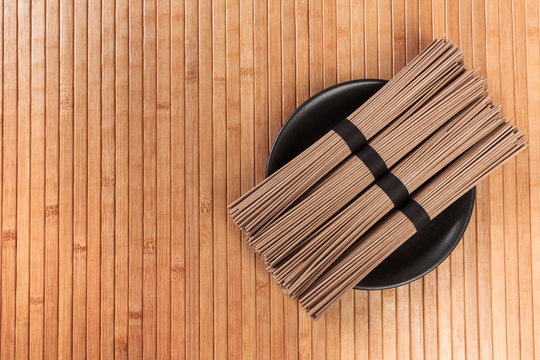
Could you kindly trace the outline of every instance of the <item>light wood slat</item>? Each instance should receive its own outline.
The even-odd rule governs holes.
[[[212,200],[212,164],[213,160],[212,151],[212,124],[213,120],[212,107],[212,24],[211,0],[199,3],[199,72],[200,76],[199,97],[199,151],[200,191],[199,208],[200,244],[199,248],[200,258],[200,281],[200,312],[201,320],[200,340],[201,358],[210,358],[213,353],[213,248],[213,225]]]
[[[520,353],[522,358],[534,357],[533,344],[534,335],[533,331],[532,292],[531,235],[530,200],[527,196],[519,198],[517,202],[517,251],[517,262],[519,269],[517,275],[519,279],[518,291],[519,299],[519,318],[515,319],[520,335]],[[529,128],[529,120],[527,110],[528,104],[527,79],[526,34],[527,30],[525,18],[526,7],[524,2],[514,2],[513,7],[513,45],[514,61],[513,65],[514,77],[514,109],[516,120],[516,124],[530,139]],[[516,199],[518,194],[530,194],[529,176],[530,172],[529,152],[526,151],[516,158]]]
[[[31,68],[31,119],[30,140],[31,144],[30,153],[30,174],[31,188],[30,197],[31,201],[30,220],[30,267],[29,352],[29,357],[37,359],[43,358],[44,340],[44,304],[45,222],[45,133],[45,35],[45,1],[37,1],[32,4],[31,22],[33,34],[31,40],[32,63]]]
[[[468,311],[468,316],[472,318],[475,311],[477,312],[478,330],[478,358],[491,358],[493,346],[492,342],[491,319],[491,290],[490,257],[490,205],[489,201],[490,193],[489,179],[485,179],[476,187],[477,195],[475,207],[476,213],[477,262],[477,309],[475,310],[475,306],[470,307]],[[486,39],[485,28],[486,30],[485,3],[473,1],[472,11],[473,55],[473,68],[480,68],[480,75],[485,76],[487,71],[486,60],[486,51],[485,47]],[[470,353],[474,354],[474,349],[469,345],[467,349]],[[468,330],[473,321],[468,321],[466,331]],[[475,262],[471,258],[471,263]],[[471,269],[471,274],[475,271]]]
[[[462,309],[464,316],[465,355],[467,359],[478,359],[478,317],[477,308],[478,304],[477,291],[477,253],[476,222],[477,216],[475,207],[471,216],[471,226],[466,231],[462,240],[464,257],[463,261],[464,283],[464,306]],[[466,60],[471,67],[475,66],[475,50],[473,45],[475,33],[473,33],[473,2],[469,1],[460,1],[460,27],[459,31],[460,39],[460,44],[466,55]]]
[[[240,22],[239,0],[226,0],[226,85],[227,107],[226,111],[227,125],[227,205],[240,196],[241,173],[240,175],[241,165],[240,160],[241,156],[240,141],[241,130],[240,115]],[[227,292],[228,310],[228,358],[240,358],[242,352],[241,345],[241,338],[242,334],[241,323],[242,302],[241,295],[241,250],[242,242],[240,232],[231,219],[227,216],[227,269],[228,275],[227,282],[228,288]]]
[[[506,313],[504,273],[505,269],[504,242],[504,227],[503,170],[499,169],[490,176],[490,219],[491,281],[492,289],[491,293],[492,307],[493,358],[507,358],[506,333]],[[502,83],[500,77],[500,25],[498,4],[486,4],[486,32],[487,74],[489,78],[488,87],[495,103],[500,103],[502,99],[501,94]]]
[[[536,201],[540,196],[540,169],[539,165],[540,157],[540,125],[537,120],[540,116],[540,38],[539,29],[540,25],[539,6],[539,2],[530,0],[526,2],[526,25],[527,33],[526,37],[527,61],[527,87],[528,105],[527,112],[529,121],[530,161],[530,174],[529,178],[530,190],[529,198],[530,202],[531,235],[532,243],[531,248],[533,299],[535,299],[533,306],[534,334],[533,344],[534,343],[533,354],[535,358],[540,358],[540,343],[539,339],[540,329],[540,302],[537,300],[540,295],[540,246],[536,240],[540,234],[540,223],[534,220],[540,213],[540,204]]]
[[[519,297],[518,237],[517,230],[517,212],[516,193],[517,189],[516,178],[516,159],[512,159],[503,167],[504,177],[504,234],[506,290],[506,305],[507,347],[508,353],[520,357]],[[501,57],[501,84],[507,84],[501,87],[501,99],[504,107],[502,112],[509,118],[514,118],[514,83],[512,35],[512,2],[503,0],[499,3],[501,44],[500,51],[509,55]]]
[[[185,195],[186,184],[185,169],[185,60],[184,56],[185,38],[185,14],[184,1],[172,1],[171,6],[171,266],[170,270],[171,274],[171,359],[185,358],[186,340],[185,311],[185,296],[186,264],[185,260],[186,246],[185,230],[186,226]]]
[[[222,255],[227,253],[227,213],[226,209],[227,201],[227,157],[226,152],[227,148],[226,139],[227,126],[226,109],[226,81],[225,16],[225,0],[216,0],[213,5],[212,21],[213,25],[212,31],[213,43],[213,86],[212,90],[213,122],[213,199],[214,259],[213,263],[214,269],[214,285],[213,289],[214,301],[214,343],[213,348],[215,359],[227,359],[227,300],[227,258]],[[172,355],[182,355],[173,349]],[[171,185],[176,186],[174,180]],[[174,66],[170,69],[174,71]]]
[[[5,333],[2,328],[5,327],[9,327],[8,322],[10,321],[2,321],[3,312],[1,307],[4,303],[4,298],[0,293],[0,340],[5,341]],[[4,61],[3,56],[0,60],[0,77],[2,78],[1,91],[2,93],[0,97],[0,105],[2,105],[2,110],[0,111],[0,115],[1,119],[4,119],[3,105],[4,101],[3,90],[4,86],[3,81],[3,77]],[[0,20],[0,33],[2,37],[2,41],[0,45],[0,49],[3,55],[4,43],[4,23],[3,18],[4,6],[3,1],[0,4],[0,10],[2,13],[2,17]],[[1,267],[3,238],[2,226],[3,220],[3,216],[0,220],[0,235],[2,235],[0,238],[0,272],[3,276],[3,268]],[[0,159],[3,158],[3,136],[0,136]],[[2,198],[2,194],[0,194],[0,214],[2,214],[3,203]],[[4,164],[1,160],[0,169],[0,180],[2,177]],[[5,354],[2,351],[2,347],[0,344],[0,356]],[[0,289],[4,291],[4,289],[0,282]],[[0,184],[3,193],[3,184]],[[3,128],[3,123],[2,125],[2,129],[0,129],[0,135]],[[14,196],[16,197],[16,193]]]
[[[17,207],[17,96],[17,22],[14,16],[2,18],[3,45],[2,74],[2,102],[3,108],[2,123],[2,229],[1,264],[2,268],[0,320],[0,356],[4,358],[14,358],[15,352],[16,276],[16,242],[17,234],[16,229]],[[16,1],[3,1],[3,14],[14,14],[16,10]]]
[[[477,202],[472,214],[471,221],[471,228],[467,229],[463,237],[464,249],[464,259],[465,323],[465,334],[466,356],[469,359],[479,359],[478,302],[478,246],[477,231],[477,220],[480,216],[477,209],[482,207]],[[480,48],[475,49],[475,37],[478,35],[473,23],[476,16],[483,18],[484,14],[477,13],[474,8],[474,2],[462,1],[462,11],[460,15],[460,41],[465,51],[469,52],[468,57],[472,67],[478,68],[478,63],[481,56],[476,55],[481,51]],[[482,185],[478,185],[477,190],[481,192]]]
[[[200,293],[199,280],[200,276],[199,267],[200,263],[199,242],[200,231],[199,226],[199,203],[200,199],[199,188],[199,116],[198,104],[199,100],[199,30],[198,2],[185,1],[185,47],[184,51],[185,61],[185,167],[186,195],[185,202],[186,224],[185,232],[186,250],[186,283],[185,287],[186,327],[186,358],[195,358],[200,356],[200,314],[199,309]],[[240,281],[239,277],[233,281]]]
[[[241,0],[240,5],[240,119],[241,127],[240,131],[241,167],[241,184],[240,192],[244,193],[254,186],[254,126],[254,63],[253,28],[254,22],[253,1]],[[256,332],[255,285],[255,256],[252,250],[245,241],[241,243],[241,255],[242,273],[241,277],[242,287],[242,358],[256,358],[256,343],[252,337]],[[243,233],[241,238],[246,239]]]
[[[451,327],[447,324],[451,324],[450,295],[450,259],[444,260],[436,270],[437,282],[437,321],[438,351],[440,359],[448,359],[452,357],[451,340]],[[434,34],[439,37],[447,33],[446,16],[446,5],[445,1],[435,0],[432,5],[433,7],[433,18]]]
[[[17,79],[18,83],[17,90],[17,194],[16,217],[16,282],[15,299],[16,303],[15,312],[15,357],[20,358],[26,358],[29,354],[29,293],[30,229],[31,225],[30,204],[31,199],[30,188],[30,171],[31,161],[30,157],[31,108],[31,28],[25,24],[31,23],[31,6],[30,1],[19,1],[17,5]]]
[[[73,299],[72,295],[73,253],[73,127],[73,6],[71,1],[61,0],[60,5],[60,97],[59,162],[60,168],[59,197],[59,306],[58,351],[59,359],[69,359],[72,355],[72,313]]]
[[[81,1],[74,4],[74,97],[73,137],[74,146],[73,153],[74,176],[73,181],[73,292],[73,331],[72,335],[73,347],[73,358],[83,358],[86,352],[87,291],[86,270],[88,251],[87,219],[88,207],[88,93],[88,1]]]
[[[144,0],[143,9],[143,133],[143,142],[142,146],[143,154],[143,283],[142,336],[143,358],[149,359],[156,356],[156,322],[156,225],[157,219],[156,182],[156,159],[157,155],[156,122],[156,82],[157,78],[156,59],[156,2],[152,0]],[[195,131],[193,136],[197,136]]]
[[[115,354],[115,230],[115,187],[117,182],[115,162],[116,153],[115,148],[115,107],[116,103],[115,90],[115,5],[113,1],[108,0],[101,3],[101,27],[102,31],[100,47],[101,51],[101,89],[99,89],[101,98],[101,154],[101,196],[100,233],[101,237],[100,250],[98,254],[100,264],[100,315],[100,337],[99,342],[100,356],[104,359],[113,359]]]
[[[266,162],[271,141],[276,134],[269,135],[270,128],[268,106],[268,86],[269,82],[268,71],[269,22],[268,4],[256,1],[254,5],[254,51],[253,55],[254,63],[254,120],[255,124],[254,131],[254,167],[255,183],[263,180],[265,176]],[[256,332],[255,337],[256,355],[258,359],[271,359],[270,340],[270,277],[261,258],[256,255],[255,262],[255,282]],[[276,131],[280,127],[276,126]]]
[[[282,122],[286,120],[296,108],[295,88],[296,58],[295,27],[295,2],[290,1],[281,3],[282,23],[281,39],[282,45],[281,59],[282,69]],[[283,316],[284,322],[283,326],[284,346],[284,359],[298,359],[298,303],[284,296],[283,303]],[[256,156],[264,156],[266,152],[260,152],[256,147]],[[261,165],[265,160],[261,159]],[[256,128],[260,126],[256,123]]]
[[[45,30],[46,34],[45,45],[45,157],[45,265],[44,296],[44,346],[43,353],[45,358],[58,358],[58,296],[59,292],[58,281],[59,277],[58,266],[59,241],[58,232],[59,209],[58,205],[59,197],[59,102],[60,98],[59,77],[60,22],[59,15],[59,1],[51,0],[46,2]]]
[[[102,150],[102,108],[101,98],[102,78],[102,45],[101,41],[102,33],[101,1],[88,2],[88,37],[87,41],[88,51],[87,105],[88,137],[87,189],[88,193],[87,228],[87,294],[86,313],[87,317],[86,326],[87,339],[86,344],[86,355],[90,358],[96,358],[100,356],[100,344],[101,336],[100,332],[101,294],[101,277],[100,271],[93,271],[101,268],[101,216],[102,176],[101,161],[103,157]]]
[[[309,12],[309,0],[300,0],[296,2],[295,12],[296,20],[295,26],[296,36],[296,72],[296,90],[295,94],[296,98],[296,106],[300,106],[309,97],[310,85],[310,68],[309,23],[310,19]],[[312,322],[311,318],[307,317],[304,310],[296,303],[297,308],[298,324],[298,357],[300,360],[307,359],[311,359],[312,353]]]
[[[115,106],[114,110],[115,122],[115,132],[114,136],[115,148],[115,217],[114,256],[114,356],[118,359],[126,359],[128,354],[129,299],[129,223],[130,219],[129,208],[129,81],[129,57],[128,34],[129,29],[127,20],[129,15],[128,2],[124,0],[115,2],[115,49],[115,94]]]
[[[269,81],[268,94],[268,113],[270,130],[270,134],[276,134],[282,124],[282,75],[281,56],[282,56],[281,27],[282,21],[281,5],[280,1],[274,0],[270,0],[267,5],[268,9],[268,44],[269,48],[268,69],[268,77]],[[284,306],[281,288],[271,280],[269,285],[270,291],[270,359],[282,359],[284,355]]]
[[[170,1],[160,1],[156,3],[157,70],[156,88],[157,92],[156,116],[157,164],[157,217],[156,246],[157,276],[156,301],[157,351],[155,357],[161,359],[170,358],[171,342],[171,275],[170,271],[171,265],[171,131],[171,45],[170,41],[171,27]],[[206,300],[212,303],[212,295]]]
[[[538,198],[540,59],[538,1],[406,0],[351,1],[347,0],[273,0],[135,1],[1,0],[1,157],[0,358],[117,358],[350,359],[438,359],[539,358],[539,255]],[[263,262],[244,243],[225,206],[264,178],[269,150],[285,119],[308,97],[333,84],[357,78],[390,78],[435,38],[445,34],[463,49],[467,65],[486,77],[491,97],[530,139],[530,148],[478,185],[475,210],[463,239],[449,258],[422,279],[395,289],[374,292],[350,291],[322,320],[314,321],[272,281]]]
[[[504,205],[504,231],[505,267],[506,299],[507,353],[512,356],[520,357],[519,299],[519,284],[517,220],[516,186],[516,159],[514,158],[503,167]],[[503,114],[511,119],[515,117],[514,102],[514,83],[513,61],[512,12],[512,1],[501,0],[499,4],[500,22],[500,50],[502,54],[507,53],[507,56],[501,56],[501,86],[501,99],[503,106]]]
[[[452,357],[456,359],[465,359],[465,334],[464,299],[464,254],[463,243],[466,241],[463,237],[450,256],[450,277],[451,309],[452,353]],[[460,17],[463,13],[460,2],[456,0],[454,1],[448,1],[446,5],[448,38],[453,41],[457,46],[467,46],[466,42],[462,43],[461,19]],[[464,50],[466,61],[470,64],[471,52]],[[463,33],[463,39],[467,38]]]
[[[128,227],[129,241],[129,280],[128,287],[129,291],[128,353],[128,358],[142,358],[142,350],[143,280],[143,145],[143,66],[143,4],[141,0],[129,3],[129,114],[129,186],[129,223]]]

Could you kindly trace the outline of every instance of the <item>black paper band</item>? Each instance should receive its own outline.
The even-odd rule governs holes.
[[[411,222],[415,227],[418,232],[423,226],[428,224],[431,220],[429,216],[422,206],[419,205],[415,200],[411,199],[406,204],[402,206],[400,210]]]
[[[375,179],[379,178],[386,173],[388,169],[384,161],[376,151],[369,145],[365,145],[361,150],[356,153],[356,155],[367,167],[373,175]]]
[[[400,207],[410,194],[404,184],[393,174],[394,173],[389,172],[375,183],[386,193],[393,203],[395,207]]]
[[[345,142],[351,150],[351,153],[354,153],[361,149],[365,145],[367,141],[365,137],[361,131],[348,119],[344,119],[337,124],[333,129]]]

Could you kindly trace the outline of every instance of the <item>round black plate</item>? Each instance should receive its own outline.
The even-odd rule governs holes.
[[[355,287],[355,289],[374,290],[396,287],[413,281],[425,275],[435,268],[449,255],[459,242],[469,222],[475,199],[474,187],[433,220],[423,229],[407,241],[377,267]],[[334,125],[353,111],[384,85],[386,81],[382,80],[355,80],[336,85],[325,90],[310,98],[295,111],[283,126],[274,141],[267,164],[267,176],[274,172],[293,158],[331,129]]]

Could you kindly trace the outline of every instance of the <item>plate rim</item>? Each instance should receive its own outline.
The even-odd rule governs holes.
[[[472,197],[465,212],[465,216],[467,220],[457,231],[459,237],[453,243],[434,264],[422,272],[409,279],[391,284],[379,286],[362,286],[361,281],[354,286],[354,290],[365,290],[370,291],[390,289],[399,287],[408,284],[425,276],[438,267],[441,263],[447,259],[461,241],[466,230],[469,226],[476,200],[476,187],[474,187],[457,199],[467,195]],[[268,158],[265,170],[265,177],[269,176],[270,165],[272,161],[273,155],[279,139],[287,129],[297,114],[310,103],[320,96],[341,87],[352,84],[369,83],[376,83],[384,85],[388,80],[373,78],[359,79],[351,80],[339,83],[324,89],[315,94],[307,99],[290,114],[285,122],[280,128],[273,141],[270,150],[268,154]]]

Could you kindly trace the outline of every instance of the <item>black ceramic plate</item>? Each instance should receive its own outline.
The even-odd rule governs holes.
[[[425,275],[436,267],[449,255],[459,242],[468,224],[472,211],[476,189],[472,189],[434,219],[423,229],[407,241],[357,285],[356,289],[372,290],[396,287],[408,283]],[[267,164],[267,176],[281,167],[331,129],[334,125],[353,111],[364,102],[385,84],[385,80],[356,80],[339,84],[324,90],[308,100],[293,113],[281,129],[274,141]]]

